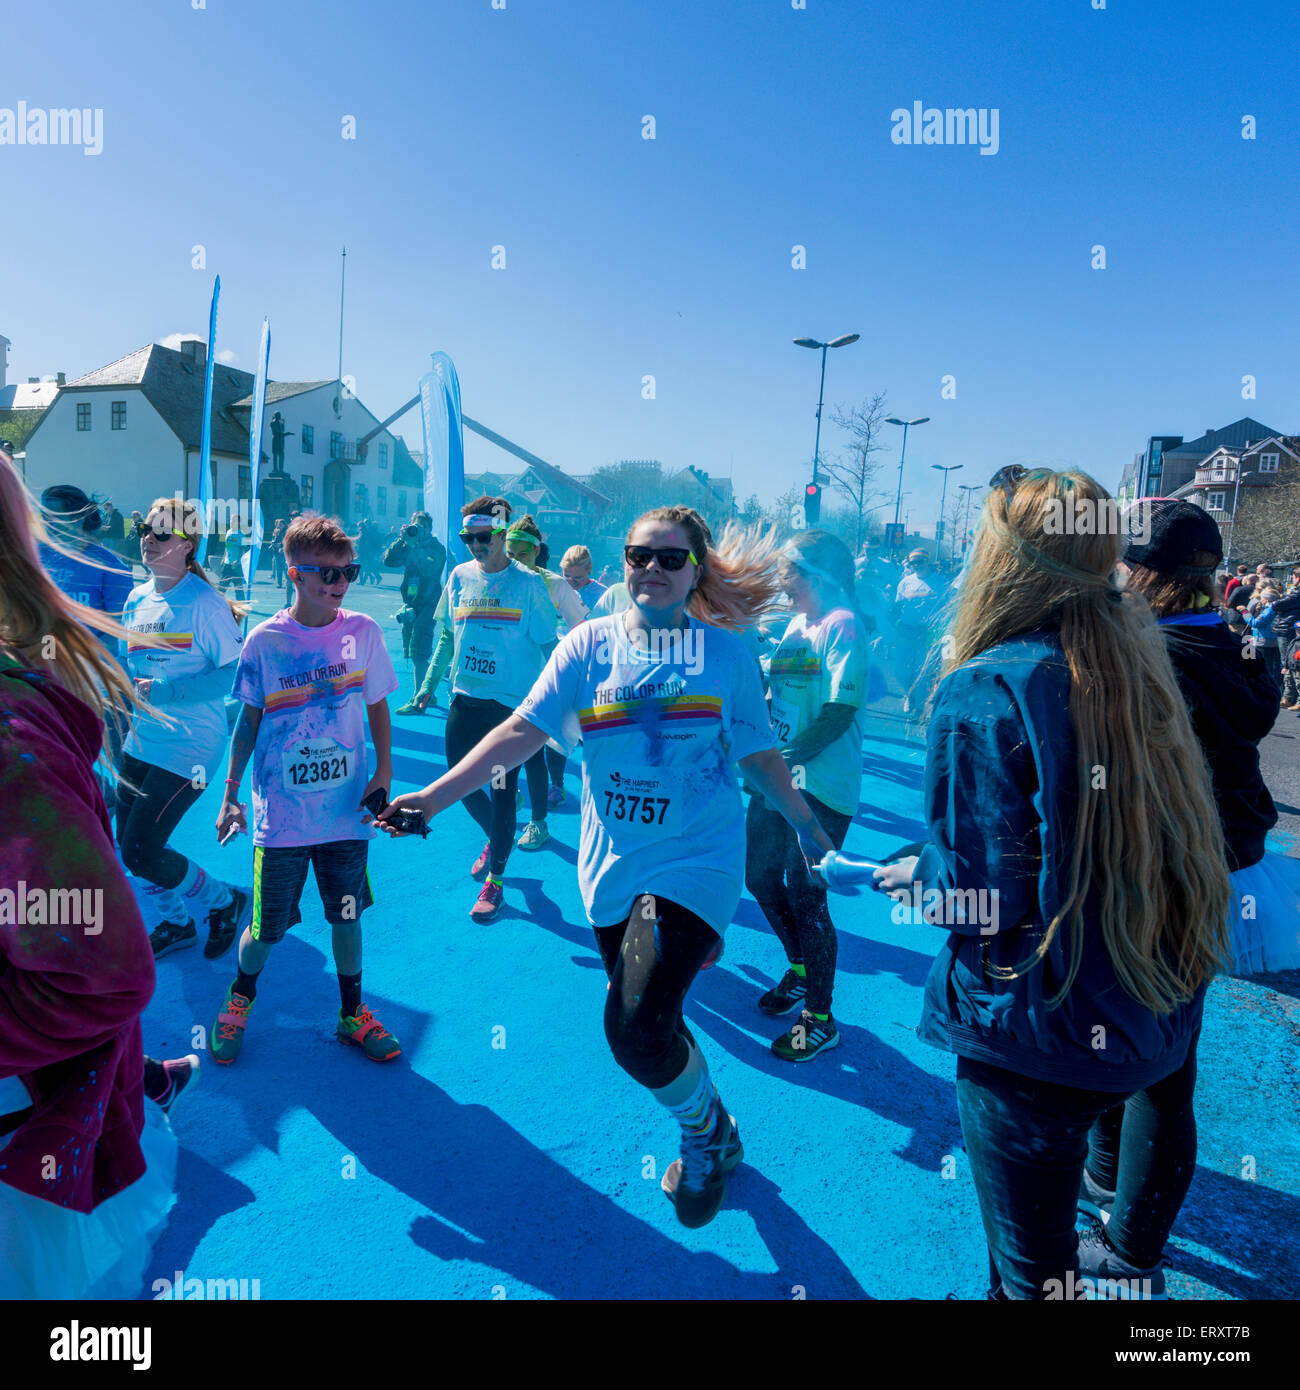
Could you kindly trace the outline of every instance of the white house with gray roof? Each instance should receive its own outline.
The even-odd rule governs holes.
[[[74,483],[99,501],[111,500],[124,516],[178,490],[187,498],[198,497],[206,349],[201,339],[185,339],[177,350],[154,343],[62,386],[26,445],[26,481],[35,493],[54,483]],[[398,519],[391,477],[395,438],[386,430],[372,440],[363,459],[357,459],[356,441],[380,422],[357,398],[332,381],[269,382],[262,443],[262,477],[271,471],[272,417],[278,410],[286,424],[284,469],[300,487],[304,510],[327,510],[351,529],[366,514],[388,523]],[[213,497],[230,502],[251,501],[250,436],[253,374],[218,362],[214,374],[212,437]]]

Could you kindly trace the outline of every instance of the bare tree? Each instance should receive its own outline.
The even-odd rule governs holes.
[[[881,392],[846,410],[841,407],[833,408],[831,419],[849,435],[849,442],[838,456],[822,459],[820,466],[835,486],[847,495],[856,518],[854,552],[859,550],[867,528],[865,520],[870,504],[878,495],[874,482],[881,466],[871,456],[885,447],[880,441],[885,417],[885,393]]]
[[[1300,556],[1300,479],[1277,482],[1268,487],[1241,488],[1235,524],[1229,523],[1221,527],[1230,546],[1231,554],[1225,558],[1234,564],[1242,560],[1253,565],[1260,562],[1289,563]]]

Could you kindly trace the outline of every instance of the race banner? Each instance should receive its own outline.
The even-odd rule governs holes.
[[[250,423],[250,456],[252,529],[242,561],[244,576],[251,597],[251,585],[256,576],[259,553],[263,538],[263,516],[258,496],[264,411],[268,375],[270,343],[269,319],[264,318],[259,346]]]
[[[467,559],[467,552],[459,537],[464,490],[464,447],[460,387],[457,373],[451,358],[444,351],[432,353],[432,368],[420,381],[420,399],[425,457],[424,504],[433,521],[433,533],[446,548],[449,567]]]
[[[220,281],[219,274],[215,279],[210,311],[202,424],[199,493],[201,528],[196,558],[201,566],[206,563],[212,518],[212,501],[213,491],[211,471],[212,404],[216,351],[216,334]]]

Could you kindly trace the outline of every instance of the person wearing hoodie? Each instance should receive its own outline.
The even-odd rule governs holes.
[[[957,1106],[990,1254],[990,1297],[1032,1301],[1078,1297],[1102,1280],[1122,1280],[1133,1297],[1163,1297],[1161,1250],[1191,1181],[1197,1156],[1187,1063],[1200,1027],[1205,991],[1224,958],[1230,886],[1223,839],[1209,774],[1147,603],[1115,584],[1123,540],[1114,527],[1060,527],[1059,516],[1106,515],[1113,503],[1087,474],[1010,466],[994,476],[949,634],[943,675],[928,722],[924,801],[930,839],[921,857],[876,872],[890,892],[915,881],[938,886],[924,916],[949,932],[927,980],[920,1036],[956,1054]],[[1117,1178],[1111,1244],[1077,1241],[1075,1223],[1091,1128],[1099,1116],[1136,1096]]]

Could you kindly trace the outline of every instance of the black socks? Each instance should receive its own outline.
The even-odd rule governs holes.
[[[358,1014],[361,1004],[361,972],[354,975],[338,974],[342,1011],[344,1017],[351,1017]]]
[[[237,967],[237,976],[233,988],[234,993],[239,994],[252,1001],[256,996],[256,984],[259,972],[247,975],[242,969]]]

